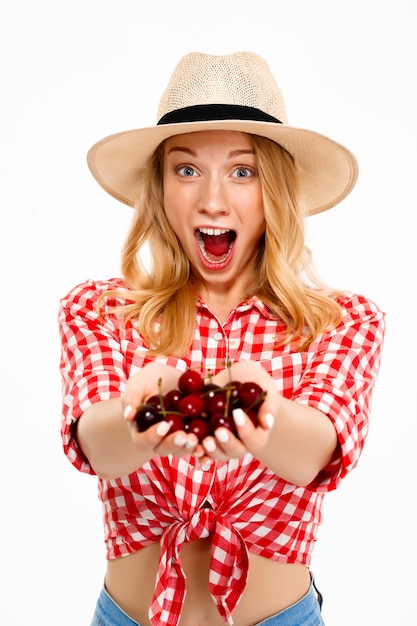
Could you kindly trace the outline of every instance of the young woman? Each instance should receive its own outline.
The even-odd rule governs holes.
[[[61,302],[62,371],[64,392],[62,431],[65,453],[78,470],[97,475],[104,514],[107,572],[92,624],[157,626],[284,625],[322,625],[321,600],[310,570],[311,554],[321,520],[322,500],[357,464],[367,432],[371,397],[378,370],[384,330],[384,314],[366,297],[327,288],[314,275],[304,237],[304,218],[334,206],[350,192],[357,178],[357,163],[348,149],[317,133],[288,126],[282,95],[263,58],[247,52],[223,56],[190,53],[180,61],[161,100],[157,126],[111,135],[91,148],[88,159],[91,172],[107,192],[136,210],[122,256],[122,277],[79,284]],[[189,370],[197,371],[206,382],[227,388],[231,381],[257,383],[266,394],[255,422],[250,417],[250,408],[233,410],[234,427],[223,425],[201,437],[187,427],[174,431],[168,415],[143,431],[136,428],[136,411],[153,395],[163,396],[179,386],[180,375]],[[139,254],[147,244],[152,256],[152,268],[143,268]]]

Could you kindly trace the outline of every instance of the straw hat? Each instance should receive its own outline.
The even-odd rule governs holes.
[[[137,189],[138,173],[145,165],[149,157],[161,142],[174,135],[207,130],[228,130],[241,131],[269,138],[282,146],[293,156],[297,167],[301,188],[301,199],[309,215],[324,211],[334,206],[349,194],[357,180],[358,171],[356,159],[345,147],[327,137],[312,131],[294,127],[288,125],[283,96],[265,60],[257,54],[250,52],[240,52],[223,56],[192,52],[183,57],[176,67],[160,102],[157,125],[149,127],[121,132],[104,138],[89,150],[87,160],[91,172],[100,185],[112,196],[130,206],[134,205]]]

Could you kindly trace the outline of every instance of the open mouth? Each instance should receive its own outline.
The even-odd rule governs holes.
[[[210,263],[221,263],[225,261],[229,255],[236,237],[236,232],[228,229],[212,228],[201,228],[196,230],[196,238],[204,258]]]

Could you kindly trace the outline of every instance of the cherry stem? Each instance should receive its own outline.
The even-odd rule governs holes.
[[[229,413],[230,400],[232,392],[233,386],[230,385],[225,388],[226,390],[226,400],[224,412],[224,416],[226,417]]]
[[[159,398],[161,405],[161,412],[165,417],[166,413],[163,397],[162,390],[162,378],[159,378],[158,381],[158,392]]]

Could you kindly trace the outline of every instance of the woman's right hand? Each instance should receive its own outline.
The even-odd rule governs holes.
[[[191,454],[198,456],[203,454],[203,450],[198,445],[198,438],[193,434],[188,434],[183,431],[169,433],[170,423],[164,420],[150,427],[145,431],[139,433],[135,424],[135,417],[138,407],[152,396],[160,393],[164,394],[170,390],[178,387],[178,380],[181,375],[180,371],[168,365],[156,362],[152,362],[146,365],[138,372],[130,377],[122,401],[123,411],[133,442],[138,450],[162,456],[166,456],[170,454],[174,456],[185,456]]]

